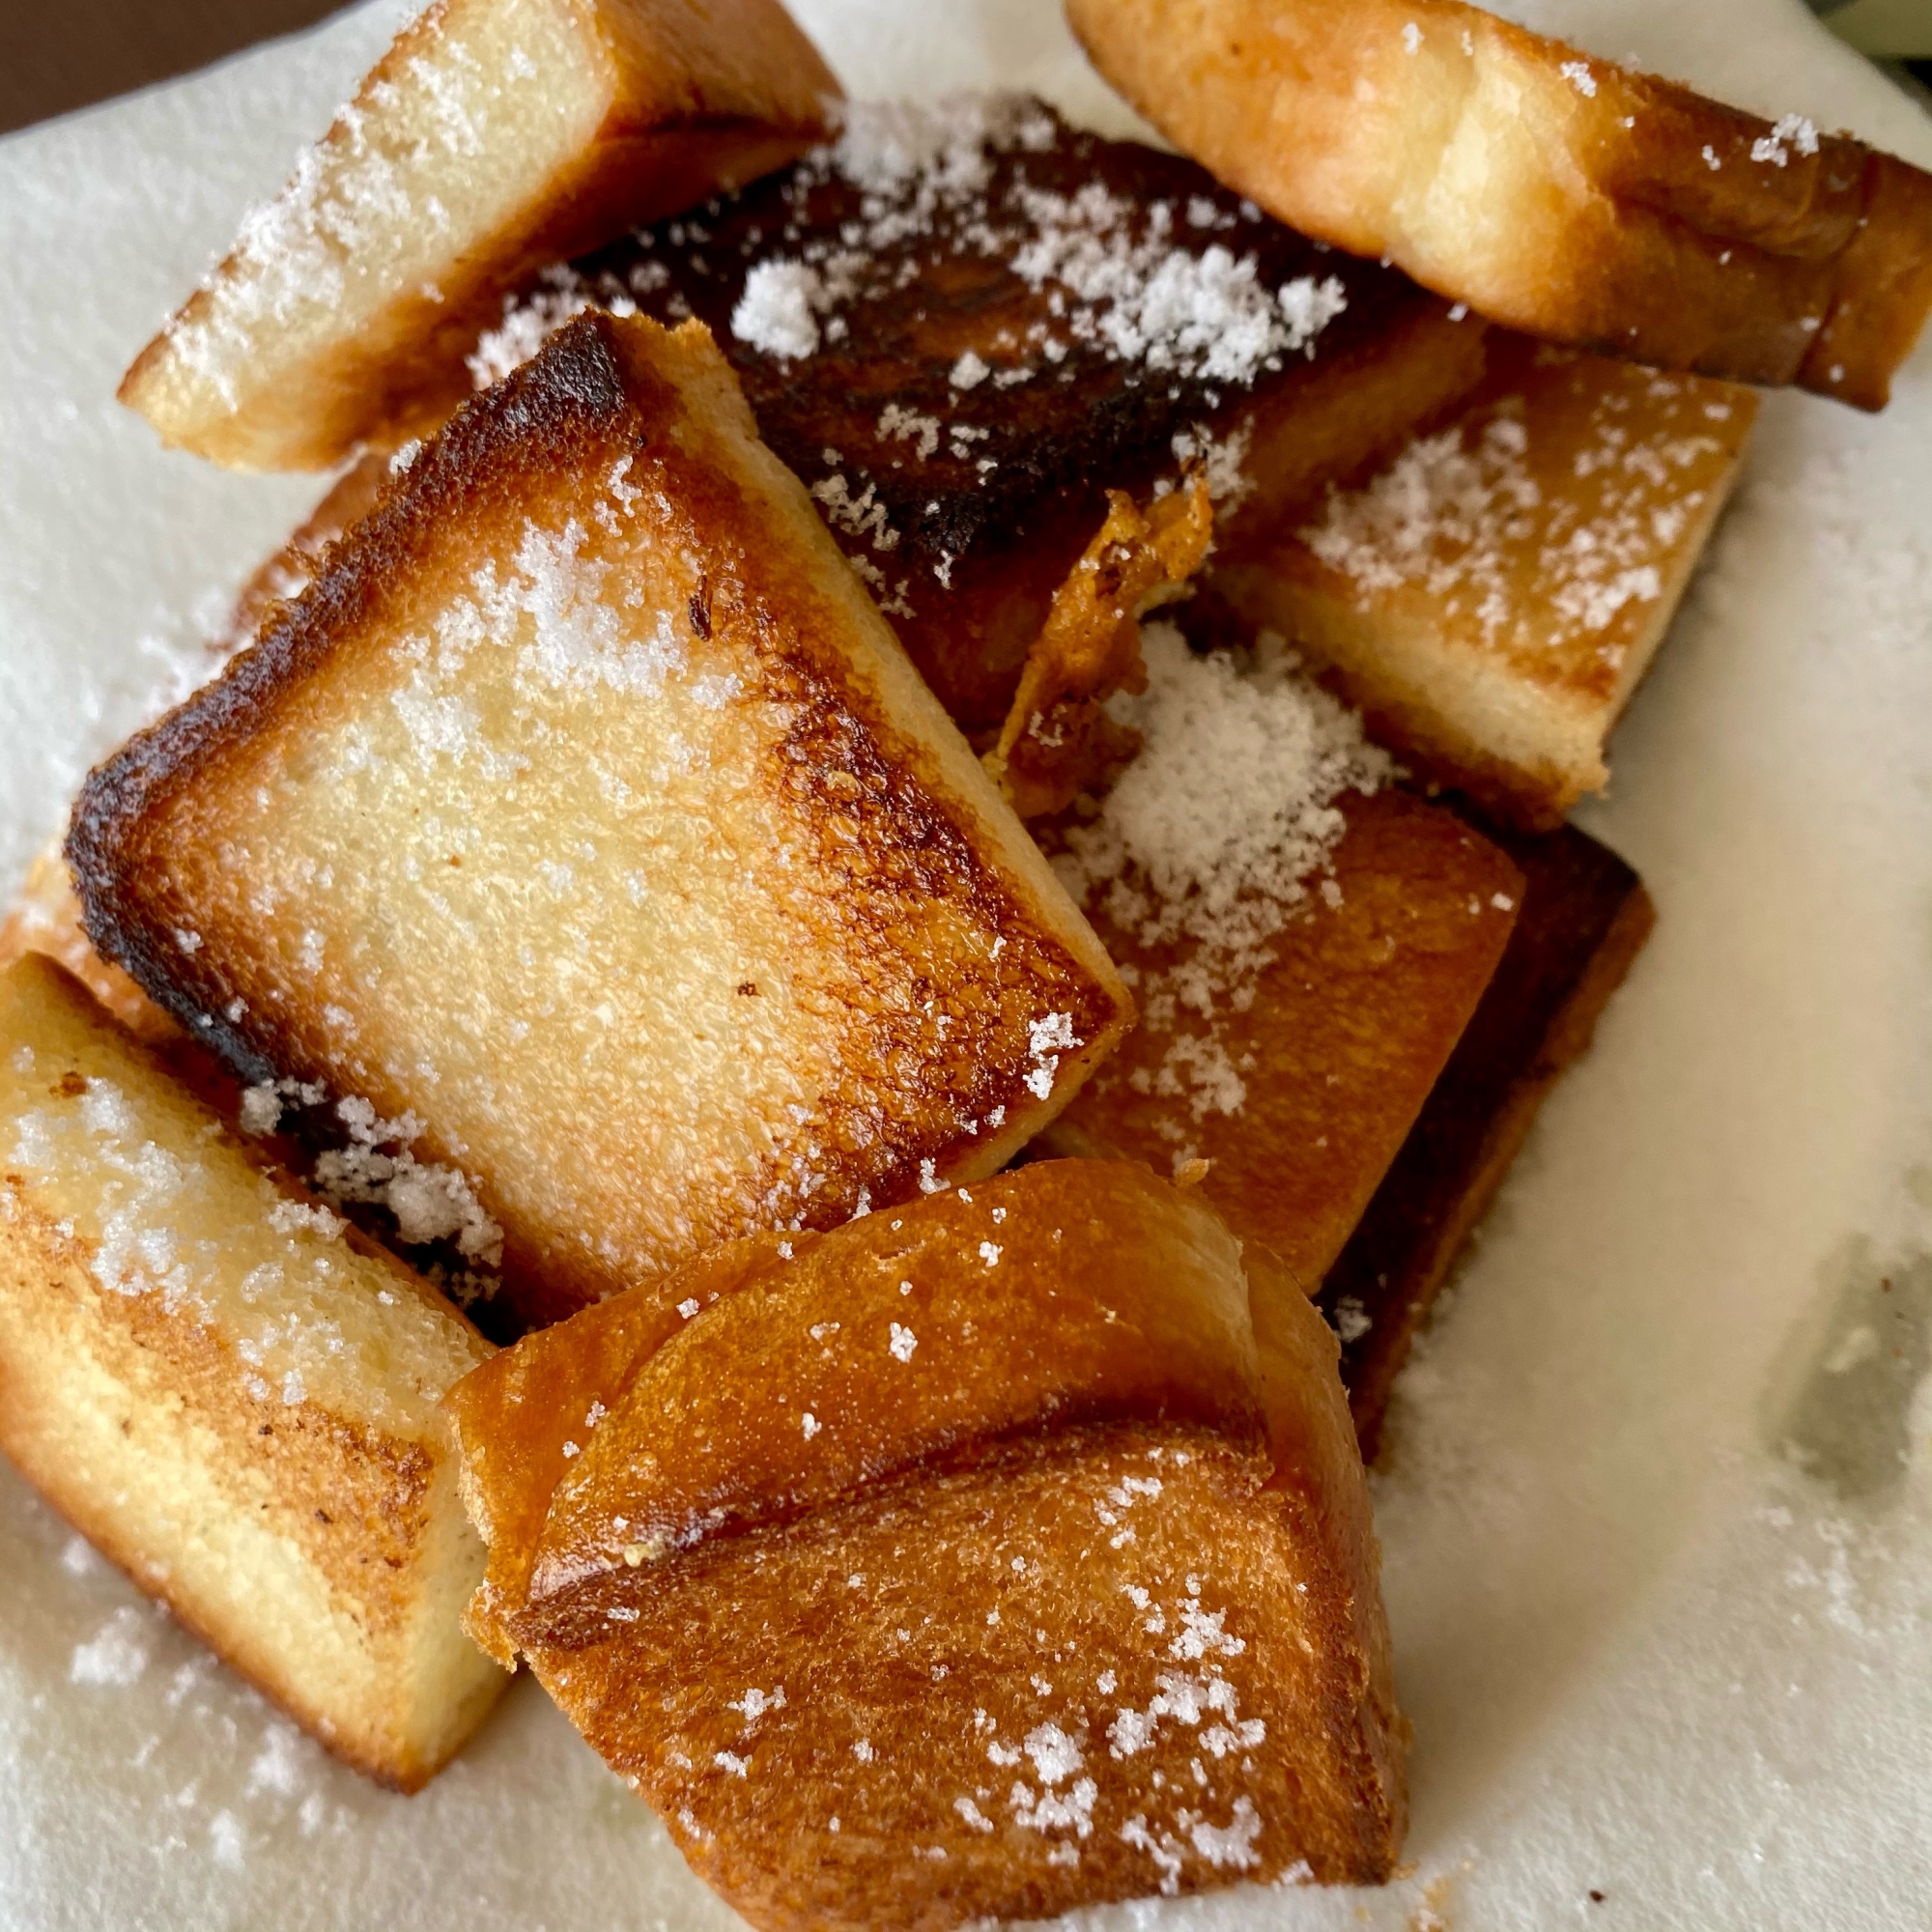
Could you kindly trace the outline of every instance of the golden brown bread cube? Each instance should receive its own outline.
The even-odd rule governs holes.
[[[1313,894],[1271,943],[1273,957],[1254,974],[1244,1006],[1218,1012],[1211,1048],[1238,1074],[1242,1094],[1232,1107],[1194,1104],[1203,1093],[1169,1069],[1174,1058],[1210,1040],[1210,1022],[1184,1009],[1137,1029],[1037,1143],[1047,1152],[1141,1160],[1164,1175],[1198,1159],[1210,1163],[1198,1188],[1239,1236],[1266,1243],[1311,1294],[1344,1245],[1404,1142],[1490,982],[1512,928],[1523,881],[1507,855],[1446,810],[1394,790],[1344,799],[1346,825],[1326,877],[1333,895]],[[1146,995],[1185,957],[1186,941],[1143,945],[1132,926],[1109,917],[1104,897],[1091,908],[1098,932]]]
[[[168,442],[232,467],[259,469],[328,469],[366,442],[391,448],[438,424],[469,388],[465,358],[509,291],[542,266],[767,172],[820,137],[838,83],[777,0],[437,0],[401,34],[274,202],[249,215],[232,251],[133,363],[119,392]]]
[[[1579,797],[1606,785],[1605,742],[1663,639],[1741,468],[1758,399],[1744,387],[1549,348],[1494,330],[1488,377],[1442,430],[1416,439],[1359,488],[1334,490],[1301,525],[1236,546],[1213,572],[1212,590],[1247,625],[1278,628],[1368,717],[1378,738],[1505,819],[1535,831],[1554,828]]]
[[[489,1356],[489,1346],[419,1277],[356,1236],[328,1210],[275,1184],[229,1131],[55,964],[35,953],[0,969],[0,1448],[63,1516],[334,1753],[380,1781],[412,1790],[434,1774],[475,1729],[508,1680],[463,1636],[458,1615],[482,1574],[483,1550],[460,1505],[450,1428],[438,1404],[447,1387]]]
[[[859,1209],[997,1170],[1068,1097],[1126,1024],[1132,1005],[1104,952],[843,563],[797,480],[759,444],[735,382],[702,327],[586,316],[453,418],[224,675],[91,776],[68,846],[94,941],[245,1078],[312,1081],[393,1122],[412,1114],[422,1157],[461,1170],[502,1235],[505,1292],[524,1321],[551,1320],[718,1242],[759,1228],[836,1224]]]
[[[1547,39],[1454,0],[1067,0],[1068,19],[1101,72],[1183,151],[1288,224],[1355,254],[1393,261],[1425,285],[1491,319],[1555,342],[1735,381],[1801,385],[1868,409],[1881,408],[1932,306],[1932,176],[1792,114],[1773,123]]]
[[[1406,1729],[1396,1709],[1368,1500],[1326,1327],[1265,1249],[1242,1246],[1196,1197],[1127,1162],[1042,1162],[777,1249],[770,1236],[693,1273],[683,1317],[669,1303],[681,1281],[652,1285],[626,1338],[615,1328],[624,1297],[529,1339],[451,1392],[470,1485],[503,1586],[480,1618],[520,1650],[590,1742],[658,1808],[693,1867],[758,1927],[953,1926],[977,1918],[1041,1918],[1087,1903],[1274,1878],[1364,1883],[1388,1876],[1401,1842]]]

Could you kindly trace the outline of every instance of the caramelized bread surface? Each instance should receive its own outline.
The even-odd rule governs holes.
[[[303,151],[282,194],[245,218],[235,247],[130,367],[120,392],[171,444],[237,468],[330,469],[365,441],[390,447],[440,423],[469,387],[463,360],[503,296],[542,265],[754,178],[792,157],[821,134],[838,84],[777,0],[438,0],[405,29],[322,139]]]
[[[69,845],[94,941],[249,1081],[299,1079],[409,1126],[425,1157],[462,1170],[502,1236],[505,1287],[525,1321],[547,1320],[755,1228],[836,1224],[859,1209],[997,1170],[1069,1097],[1132,1010],[1113,966],[840,559],[799,484],[758,442],[733,378],[702,328],[586,316],[451,421],[224,676],[90,777]]]
[[[414,1789],[462,1746],[507,1681],[461,1634],[459,1612],[482,1574],[483,1550],[459,1502],[452,1430],[439,1404],[447,1387],[489,1356],[489,1346],[417,1276],[357,1237],[331,1212],[274,1184],[225,1127],[56,965],[35,954],[0,969],[0,1449],[80,1531],[330,1749],[380,1781]]]
[[[1224,528],[1266,527],[1337,478],[1351,475],[1466,391],[1482,375],[1482,330],[1393,270],[1327,252],[1266,218],[1183,157],[1070,129],[1037,100],[998,97],[849,108],[840,140],[716,207],[626,239],[539,279],[478,352],[478,375],[500,373],[561,319],[591,303],[705,321],[738,372],[765,440],[800,476],[940,699],[969,732],[998,727],[1058,587],[1106,519],[1108,487],[1144,497],[1189,457],[1206,462]]]
[[[1932,176],[1792,114],[1775,124],[1534,34],[1459,0],[1067,0],[1068,19],[1101,72],[1178,146],[1283,221],[1358,255],[1392,261],[1421,282],[1491,318],[1550,341],[1742,382],[1799,384],[1868,409],[1881,408],[1932,306]]]
[[[669,1285],[648,1287],[635,1353],[613,1343],[618,1300],[532,1338],[452,1393],[472,1494],[552,1590],[496,1608],[548,1688],[603,1755],[659,1809],[694,1868],[759,1927],[954,1926],[977,1918],[1032,1918],[1104,1900],[1278,1877],[1360,1882],[1387,1876],[1401,1840],[1406,1729],[1395,1708],[1367,1494],[1334,1368],[1335,1340],[1272,1256],[1238,1244],[1200,1200],[1125,1162],[1038,1163],[724,1269],[735,1282],[651,1351]],[[532,1397],[555,1392],[582,1455],[566,1458]],[[535,1498],[568,1469],[534,1546]],[[692,1299],[720,1286],[697,1264]]]
[[[1508,856],[1447,810],[1395,790],[1344,800],[1346,826],[1326,873],[1334,894],[1313,893],[1270,942],[1272,956],[1244,986],[1245,1005],[1223,1005],[1213,1016],[1155,1009],[1042,1138],[1047,1151],[1140,1160],[1165,1174],[1207,1159],[1200,1191],[1241,1237],[1266,1243],[1310,1293],[1322,1279],[1397,1155],[1490,983],[1512,931],[1523,881]],[[1097,932],[1143,994],[1182,961],[1186,941],[1142,945],[1132,927],[1109,917],[1104,898],[1092,909]],[[1189,1075],[1208,1056],[1234,1074],[1239,1094]]]
[[[1662,640],[1740,470],[1758,399],[1745,387],[1548,348],[1494,331],[1487,379],[1443,430],[1412,440],[1382,470],[1355,489],[1336,489],[1302,526],[1233,546],[1213,573],[1212,589],[1246,624],[1277,627],[1368,714],[1378,737],[1500,815],[1534,830],[1553,828],[1581,795],[1606,784],[1605,742]]]
[[[1321,1288],[1319,1303],[1341,1333],[1343,1375],[1364,1456],[1376,1456],[1390,1391],[1431,1305],[1488,1209],[1555,1081],[1588,1049],[1599,1014],[1628,973],[1655,923],[1654,907],[1638,877],[1616,854],[1572,826],[1542,837],[1494,834],[1523,874],[1521,908],[1495,976],[1404,1146]]]

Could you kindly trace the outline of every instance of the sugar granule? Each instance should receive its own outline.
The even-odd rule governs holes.
[[[71,1658],[69,1675],[71,1683],[96,1688],[128,1688],[144,1674],[150,1656],[145,1618],[139,1610],[124,1605],[91,1640],[75,1647]]]
[[[734,336],[768,355],[794,359],[812,355],[820,344],[820,327],[813,310],[826,301],[825,283],[814,269],[799,261],[781,259],[758,263],[752,268],[730,322]]]

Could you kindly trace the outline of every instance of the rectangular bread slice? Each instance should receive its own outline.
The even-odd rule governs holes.
[[[1572,826],[1542,837],[1493,834],[1523,874],[1521,909],[1495,976],[1403,1148],[1321,1287],[1319,1304],[1341,1335],[1343,1375],[1364,1456],[1376,1456],[1391,1390],[1431,1306],[1490,1208],[1550,1090],[1589,1046],[1597,1020],[1648,937],[1656,917],[1638,876],[1616,854]]]
[[[1487,379],[1441,431],[1416,439],[1359,488],[1331,490],[1323,507],[1295,526],[1236,544],[1212,572],[1212,589],[1248,624],[1278,628],[1367,715],[1378,738],[1495,813],[1534,831],[1555,827],[1580,796],[1606,785],[1605,742],[1662,641],[1738,474],[1758,403],[1747,388],[1552,349],[1494,331]]]
[[[739,375],[764,439],[809,486],[823,517],[944,704],[970,734],[999,727],[1052,597],[1104,521],[1110,487],[1145,499],[1190,456],[1206,463],[1224,534],[1267,527],[1385,454],[1481,379],[1484,329],[1393,270],[1333,254],[1267,219],[1185,157],[1073,129],[1037,99],[991,96],[848,107],[837,140],[702,214],[657,225],[536,278],[477,352],[478,378],[502,374],[564,319],[591,304],[706,323]]]
[[[1241,1237],[1265,1242],[1311,1294],[1328,1271],[1414,1125],[1505,953],[1523,882],[1508,856],[1448,810],[1393,789],[1340,802],[1345,825],[1324,880],[1268,945],[1272,954],[1211,1017],[1170,1008],[1186,943],[1142,944],[1132,923],[1110,917],[1104,897],[1093,910],[1097,931],[1131,979],[1150,1015],[1039,1141],[1043,1152],[1141,1160],[1165,1175],[1207,1160],[1199,1190]]]
[[[468,1471],[505,1579],[524,1578],[521,1600],[493,1606],[547,1688],[608,1762],[651,1803],[696,1871],[766,1932],[1037,1919],[1104,1901],[1262,1881],[1372,1882],[1388,1876],[1403,1837],[1406,1728],[1397,1709],[1368,1494],[1334,1369],[1335,1338],[1264,1248],[1238,1243],[1199,1197],[1126,1162],[1045,1161],[720,1268],[716,1259],[530,1338],[452,1392]],[[695,1305],[666,1340],[659,1309],[679,1286]],[[616,1313],[635,1297],[646,1307],[621,1335]]]
[[[222,1123],[54,963],[34,954],[0,969],[0,1448],[68,1520],[336,1755],[384,1783],[414,1790],[460,1748],[508,1681],[461,1634],[459,1612],[483,1574],[483,1549],[463,1515],[442,1393],[490,1355],[489,1346],[419,1277],[354,1235],[336,1215],[275,1183]]]
[[[735,381],[703,328],[586,315],[453,418],[224,675],[89,778],[68,846],[95,943],[250,1081],[319,1082],[362,1117],[408,1124],[423,1156],[465,1173],[501,1239],[509,1299],[526,1321],[554,1318],[714,1243],[762,1227],[824,1226],[943,1181],[993,1173],[1065,1103],[1127,1023],[1132,1005],[1105,953],[840,558],[799,482],[760,444]]]
[[[331,469],[366,440],[391,447],[440,422],[469,386],[463,360],[510,290],[542,265],[750,180],[793,156],[822,133],[838,82],[778,0],[438,0],[402,32],[321,141],[304,150],[278,199],[247,216],[233,249],[131,366],[119,392],[169,443],[233,467],[261,469]]]
[[[1102,73],[1181,150],[1289,225],[1358,255],[1394,262],[1426,286],[1513,327],[1570,346],[1752,384],[1797,384],[1867,409],[1881,408],[1932,306],[1932,176],[1793,114],[1773,123],[1548,39],[1456,0],[1067,0],[1069,21]]]

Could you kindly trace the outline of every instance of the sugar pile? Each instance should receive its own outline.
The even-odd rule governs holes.
[[[1141,947],[1159,950],[1163,963],[1134,974],[1144,1028],[1169,1034],[1183,1010],[1207,1019],[1209,1028],[1175,1036],[1158,1085],[1185,1095],[1193,1115],[1239,1110],[1245,1090],[1219,1043],[1215,1021],[1251,1005],[1258,974],[1275,956],[1270,943],[1308,895],[1346,828],[1337,801],[1345,792],[1371,794],[1394,775],[1391,759],[1365,738],[1360,718],[1308,679],[1278,638],[1266,635],[1249,651],[1197,655],[1172,624],[1151,623],[1142,632],[1148,689],[1109,699],[1111,717],[1142,734],[1142,750],[1087,822],[1069,824],[1055,867],[1076,900],[1098,908]]]

